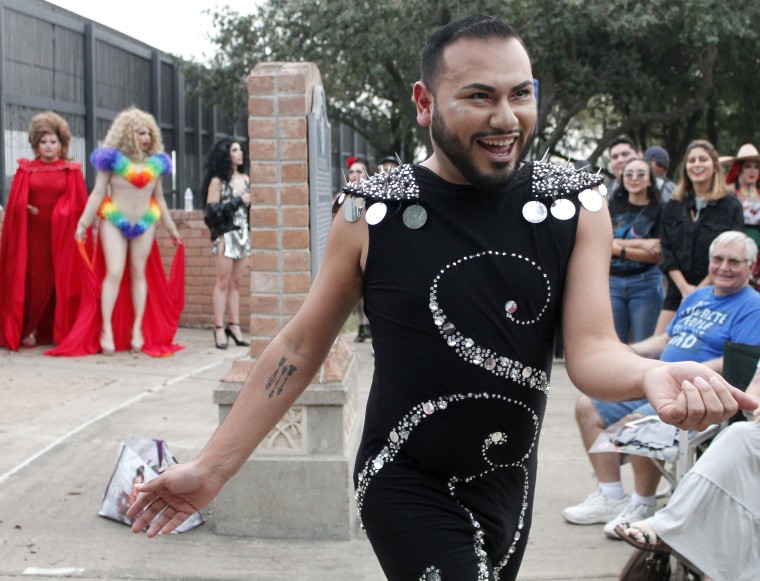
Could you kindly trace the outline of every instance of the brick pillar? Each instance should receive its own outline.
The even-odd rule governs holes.
[[[312,88],[321,81],[318,69],[311,63],[261,63],[253,69],[248,81],[249,99],[249,122],[252,198],[251,312],[250,329],[252,337],[251,356],[257,358],[269,342],[299,308],[311,284],[310,255],[307,124]]]
[[[357,418],[357,369],[355,351],[339,338],[317,376],[214,502],[213,526],[217,533],[281,538],[348,539],[356,532],[355,504],[351,482],[352,466],[361,428]],[[307,121],[314,87],[321,84],[318,68],[310,63],[259,63],[248,79],[252,205],[251,310],[252,360],[236,361],[213,394],[221,419],[227,414],[253,364],[273,337],[299,309],[311,285]]]

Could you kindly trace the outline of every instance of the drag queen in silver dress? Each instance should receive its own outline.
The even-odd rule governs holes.
[[[229,337],[239,346],[248,346],[249,342],[243,339],[239,322],[239,287],[245,265],[245,260],[250,254],[250,229],[248,216],[250,207],[250,183],[246,170],[245,158],[241,144],[230,138],[224,138],[216,143],[207,155],[203,189],[206,193],[206,222],[211,229],[211,238],[213,242],[213,253],[216,257],[216,281],[213,293],[214,339],[217,349],[227,349]],[[224,325],[225,310],[229,321]]]
[[[238,204],[233,216],[233,223],[238,229],[227,232],[220,237],[213,241],[213,254],[218,255],[220,245],[223,249],[221,254],[228,259],[236,260],[250,256],[250,234],[248,220],[249,204]],[[236,198],[243,200],[243,196],[249,197],[250,184],[246,176],[245,181],[245,188],[241,194],[235,192],[230,182],[222,182],[220,200],[222,204],[229,203],[235,203]]]

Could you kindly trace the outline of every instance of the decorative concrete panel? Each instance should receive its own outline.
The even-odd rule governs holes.
[[[292,406],[256,450],[255,454],[301,454],[305,452],[306,448],[306,419],[307,415],[302,406]]]

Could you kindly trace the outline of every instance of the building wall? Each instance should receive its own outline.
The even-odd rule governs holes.
[[[175,165],[173,174],[163,178],[163,185],[169,207],[180,208],[183,204],[185,190],[191,187],[196,208],[203,198],[200,190],[204,156],[217,139],[231,135],[245,143],[246,139],[245,103],[241,101],[237,119],[229,118],[211,104],[206,103],[186,90],[184,78],[172,56],[114,30],[41,0],[0,0],[0,68],[2,75],[0,92],[0,204],[8,193],[18,158],[32,156],[27,137],[29,120],[40,111],[53,110],[67,120],[72,134],[69,156],[82,164],[88,187],[93,187],[95,173],[87,161],[90,151],[100,146],[113,119],[122,110],[133,105],[153,114],[160,128],[166,152],[173,156]]]
[[[204,157],[216,140],[230,135],[247,145],[247,110],[242,101],[238,115],[230,116],[191,93],[173,57],[126,35],[42,0],[0,0],[0,68],[4,77],[0,87],[0,205],[8,193],[18,158],[32,156],[27,137],[29,119],[43,110],[53,110],[65,118],[72,132],[70,152],[72,159],[81,163],[89,188],[94,184],[94,172],[86,160],[92,150],[101,144],[115,114],[132,104],[152,113],[160,127],[166,152],[175,157],[174,175],[164,177],[163,185],[169,207],[180,208],[183,204],[185,190],[190,187],[197,208],[202,200],[201,187]],[[333,125],[332,177],[335,191],[342,185],[346,159],[353,155],[363,155],[373,162],[375,157],[372,147],[360,133],[342,123]]]

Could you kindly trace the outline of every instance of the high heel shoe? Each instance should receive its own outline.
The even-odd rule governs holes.
[[[213,332],[214,336],[214,340],[216,348],[219,349],[226,350],[228,347],[228,342],[226,341],[222,344],[217,342],[216,330],[219,329],[225,329],[225,337],[227,334],[227,332],[224,326],[214,326],[214,330]]]
[[[130,346],[132,354],[141,353],[144,345],[144,339],[141,333],[138,337],[134,335],[133,336]]]
[[[100,340],[101,351],[103,355],[109,356],[113,355],[115,351],[115,347],[113,339],[107,340],[101,333]]]
[[[230,326],[236,326],[239,328],[239,323],[228,323],[225,329],[225,335],[233,340],[237,346],[250,346],[250,342],[248,342],[242,339],[238,339],[232,331],[231,332]]]

